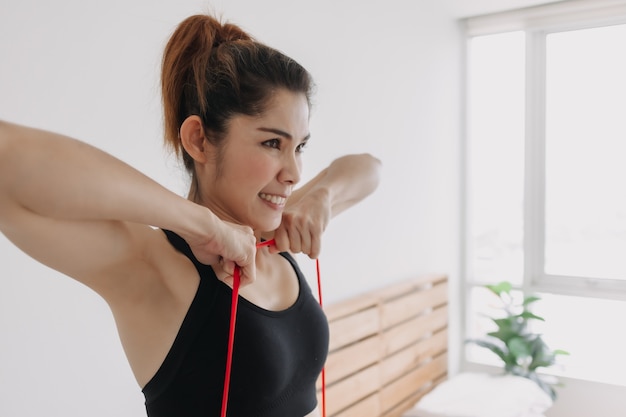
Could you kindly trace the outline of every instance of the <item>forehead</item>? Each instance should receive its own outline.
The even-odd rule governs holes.
[[[232,117],[230,125],[230,129],[254,129],[263,128],[276,129],[284,132],[288,134],[296,140],[301,140],[309,135],[309,105],[306,96],[302,93],[295,93],[284,89],[280,89],[275,92],[267,103],[265,110],[261,115],[252,117],[252,116],[239,115]]]

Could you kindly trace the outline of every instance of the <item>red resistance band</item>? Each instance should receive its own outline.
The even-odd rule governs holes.
[[[232,359],[234,344],[235,325],[237,312],[238,298],[240,283],[240,269],[235,267],[233,278],[233,283],[231,307],[229,334],[226,368],[222,405],[221,417],[226,417],[230,379],[232,364]],[[322,384],[322,417],[326,417],[325,367],[321,372]],[[319,260],[316,259],[316,265],[318,292],[319,304],[323,308],[320,270],[319,265]],[[273,245],[275,242],[274,239],[268,241],[264,241],[257,244],[257,248]]]

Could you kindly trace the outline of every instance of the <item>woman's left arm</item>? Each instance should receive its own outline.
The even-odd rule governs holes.
[[[313,258],[317,258],[321,248],[321,236],[331,218],[344,211],[362,200],[373,192],[377,187],[379,182],[381,162],[369,154],[355,154],[341,157],[335,160],[326,168],[303,186],[292,193],[285,208],[281,225],[274,233],[276,245],[273,251],[289,251],[293,253],[304,253]]]

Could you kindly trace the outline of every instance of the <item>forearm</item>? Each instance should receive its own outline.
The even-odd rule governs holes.
[[[0,195],[5,204],[14,204],[44,217],[73,220],[116,220],[133,222],[180,230],[190,226],[183,223],[200,215],[202,208],[173,193],[121,161],[87,144],[60,135],[5,123],[0,123]]]
[[[380,161],[368,154],[345,156],[337,159],[310,181],[293,193],[284,212],[280,228],[264,236],[269,239],[274,237],[275,241],[274,251],[290,251],[296,253],[304,253],[315,259],[319,255],[321,247],[321,236],[329,222],[331,218],[365,198],[377,188],[379,181]]]
[[[330,202],[331,213],[333,217],[370,195],[378,186],[380,178],[381,161],[369,154],[356,154],[341,157],[335,160],[312,181],[303,188],[305,193],[313,193],[326,194]]]

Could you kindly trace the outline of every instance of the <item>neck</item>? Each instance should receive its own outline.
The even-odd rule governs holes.
[[[210,200],[204,200],[200,194],[197,189],[192,186],[188,194],[187,199],[199,205],[206,207],[214,213],[220,220],[234,224],[241,225],[242,223],[236,220],[233,216],[229,215],[223,210],[219,207],[217,207],[213,204],[210,204]],[[254,234],[258,243],[264,240],[268,240],[272,239],[274,235],[273,231],[271,232],[265,232],[258,230],[254,230]]]

